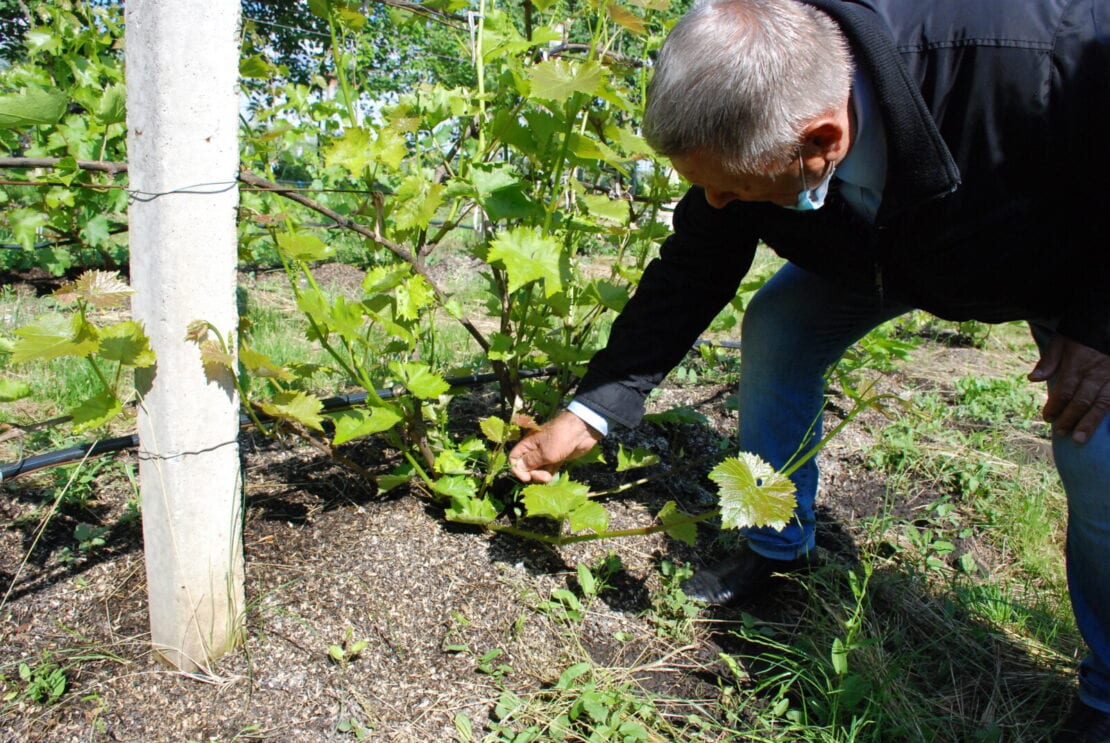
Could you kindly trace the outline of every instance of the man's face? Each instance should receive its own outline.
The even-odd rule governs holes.
[[[783,206],[794,206],[803,187],[801,168],[806,167],[805,179],[807,184],[819,182],[827,165],[822,157],[813,158],[812,163],[814,170],[810,172],[811,162],[795,159],[781,172],[769,175],[739,175],[728,172],[714,156],[696,152],[685,155],[671,157],[671,162],[676,171],[689,182],[704,189],[707,201],[712,206],[719,209],[733,201],[768,202]]]

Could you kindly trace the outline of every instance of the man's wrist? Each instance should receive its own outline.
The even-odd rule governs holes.
[[[603,436],[607,435],[609,430],[609,422],[605,417],[593,410],[583,403],[575,400],[568,403],[567,410],[576,416],[593,429]]]

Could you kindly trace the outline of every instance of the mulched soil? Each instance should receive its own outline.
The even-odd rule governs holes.
[[[364,728],[372,739],[420,743],[454,740],[456,715],[466,714],[480,731],[504,687],[525,695],[552,685],[565,667],[588,656],[602,665],[630,669],[640,685],[678,715],[710,708],[728,674],[717,657],[736,612],[709,612],[686,640],[664,637],[651,620],[652,599],[663,589],[659,566],[664,560],[697,566],[713,558],[718,548],[712,530],[704,530],[696,550],[659,535],[554,548],[447,523],[440,507],[417,492],[400,489],[379,497],[373,487],[296,440],[270,441],[246,433],[242,445],[247,509],[244,536],[248,609],[245,645],[214,662],[209,674],[184,674],[162,667],[149,652],[141,528],[127,504],[135,489],[115,465],[102,469],[85,504],[62,508],[36,542],[39,518],[56,485],[48,472],[6,484],[0,496],[0,590],[10,590],[0,613],[0,688],[16,696],[0,703],[0,735],[7,741],[353,741]],[[853,423],[824,453],[821,543],[834,559],[850,562],[861,521],[891,508],[908,515],[937,496],[927,492],[892,504],[883,475],[863,466],[881,417],[870,413]],[[660,426],[647,423],[605,441],[607,460],[615,463],[617,445],[648,447],[661,457],[660,472],[709,454],[736,428],[725,385],[669,386],[651,404],[657,409],[691,404],[708,423]],[[655,481],[607,503],[614,527],[641,526],[669,499],[694,512],[714,503],[706,466]],[[595,565],[614,552],[624,567],[577,625],[570,626],[544,607],[555,589],[573,587],[578,564]],[[41,706],[19,696],[18,661],[40,666],[46,660],[66,667],[68,690],[55,704]],[[938,347],[911,377],[901,371],[883,383],[900,390],[965,374],[974,361],[966,349]],[[344,446],[343,453],[371,470],[384,470],[396,457],[379,443],[372,441]],[[613,473],[611,466],[590,465],[575,476],[601,489],[644,472]],[[73,540],[74,528],[82,522],[109,527],[102,546],[80,551]],[[356,659],[335,664],[327,650],[348,637],[368,643]],[[512,667],[504,674],[480,672],[479,656],[501,649],[492,665]],[[744,610],[775,614],[778,598]],[[484,392],[474,392],[474,406],[481,409]],[[922,368],[939,370],[925,381]]]

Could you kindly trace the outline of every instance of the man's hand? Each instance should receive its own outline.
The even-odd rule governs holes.
[[[564,411],[539,429],[529,434],[512,449],[509,455],[509,461],[514,475],[523,482],[548,483],[551,479],[563,462],[585,455],[595,446],[601,435],[572,413]]]
[[[1045,381],[1054,376],[1047,401],[1042,412],[1044,419],[1051,422],[1055,433],[1068,434],[1078,443],[1085,443],[1110,411],[1110,356],[1099,351],[1062,336],[1057,336],[1029,375],[1030,381]]]

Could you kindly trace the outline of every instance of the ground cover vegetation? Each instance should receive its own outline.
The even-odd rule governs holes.
[[[244,2],[240,329],[215,328],[199,317],[190,335],[205,363],[232,367],[253,428],[244,440],[250,606],[247,657],[229,658],[200,681],[152,671],[144,648],[136,486],[129,456],[82,461],[5,484],[0,718],[13,739],[345,740],[1038,740],[1060,718],[1079,646],[1064,597],[1060,552],[1062,504],[1033,393],[1018,377],[1032,346],[1012,328],[946,327],[915,317],[872,333],[831,373],[822,546],[830,564],[740,611],[698,612],[677,587],[690,565],[729,547],[731,525],[781,521],[793,497],[778,474],[732,451],[734,349],[700,345],[655,398],[644,426],[609,438],[595,456],[552,485],[518,488],[505,475],[505,450],[523,429],[559,408],[665,231],[666,208],[680,190],[636,133],[650,55],[682,8],[660,2],[393,5],[315,0],[303,3]],[[126,310],[126,171],[121,7],[114,3],[0,3],[0,24],[21,31],[22,44],[4,43],[0,75],[0,147],[4,147],[0,263],[12,280],[1,295],[6,459],[129,430],[130,369],[157,363]],[[734,342],[746,298],[775,267],[766,256],[710,335]],[[324,399],[355,390],[366,402],[332,410]],[[476,392],[458,379],[489,371],[495,384]]]

